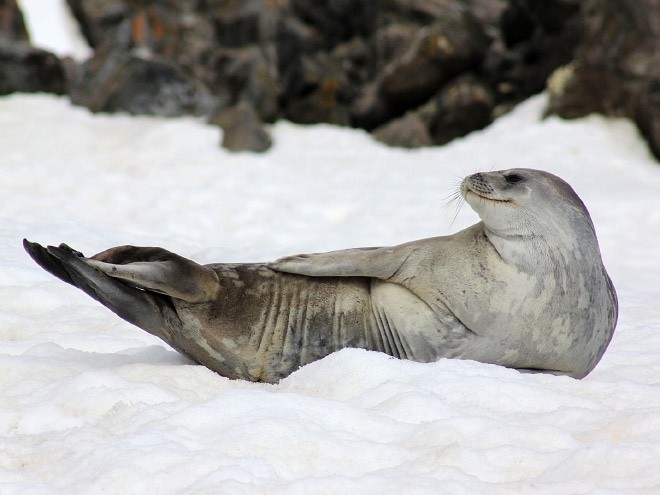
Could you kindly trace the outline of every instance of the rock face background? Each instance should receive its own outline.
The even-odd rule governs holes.
[[[94,54],[81,64],[31,47],[15,0],[0,0],[0,95],[18,91],[44,91],[69,95],[72,101],[93,111],[174,116],[186,114],[204,115],[224,129],[223,145],[230,149],[263,151],[272,144],[265,125],[284,118],[301,124],[326,123],[364,128],[389,145],[411,147],[441,144],[485,126],[520,101],[549,87],[551,97],[548,112],[571,118],[595,112],[632,118],[646,137],[654,154],[660,158],[660,1],[622,2],[615,0],[379,0],[357,2],[343,0],[67,0]]]
[[[62,94],[66,92],[66,80],[64,67],[60,60],[54,55],[45,51],[30,46],[28,34],[26,30],[22,14],[18,8],[15,0],[0,0],[0,95],[8,94],[21,91],[26,92],[47,92]]]

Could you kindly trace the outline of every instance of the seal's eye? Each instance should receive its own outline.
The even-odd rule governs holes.
[[[514,173],[515,174],[510,174],[506,176],[505,177],[506,182],[510,184],[512,184],[520,182],[524,180],[522,176]]]

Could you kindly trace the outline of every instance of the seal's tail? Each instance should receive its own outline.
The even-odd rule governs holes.
[[[164,340],[175,348],[179,347],[174,340],[175,332],[171,325],[180,321],[168,297],[132,286],[119,279],[109,276],[101,270],[93,266],[89,259],[65,244],[56,247],[52,246],[45,247],[24,239],[23,245],[28,254],[44,269],[58,278],[78,288],[107,307],[123,319]]]

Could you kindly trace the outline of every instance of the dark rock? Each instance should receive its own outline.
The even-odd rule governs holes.
[[[348,111],[345,105],[347,98],[344,92],[349,90],[350,86],[340,60],[334,58],[324,53],[320,53],[315,56],[302,56],[300,65],[297,96],[289,96],[288,101],[284,103],[284,113],[286,117],[294,122],[302,124],[327,123],[346,126],[349,122]]]
[[[278,102],[280,91],[274,52],[272,45],[254,46],[232,49],[220,49],[215,52],[209,65],[212,69],[212,79],[210,83],[210,90],[225,102],[227,106],[231,106],[242,100],[250,101],[261,119],[267,122],[273,122],[278,116]]]
[[[222,47],[234,48],[274,41],[282,14],[283,8],[278,2],[266,0],[227,0],[214,3],[213,10],[216,38]]]
[[[396,113],[423,103],[440,89],[441,85],[462,71],[468,70],[477,66],[484,56],[487,46],[487,40],[482,29],[473,17],[466,11],[456,8],[449,8],[441,18],[419,32],[410,49],[401,57],[385,68],[381,82],[381,93]]]
[[[439,91],[444,84],[461,72],[478,67],[488,46],[488,39],[474,17],[455,2],[444,1],[433,5],[437,8],[444,7],[443,14],[430,25],[419,30],[406,51],[391,62],[383,69],[375,82],[365,88],[355,103],[352,113],[354,125],[368,129],[373,129],[386,121],[422,104]]]
[[[286,16],[281,18],[276,35],[275,48],[279,81],[279,99],[283,106],[294,99],[310,93],[314,90],[314,86],[309,86],[306,81],[305,67],[303,61],[304,57],[316,53],[321,53],[324,42],[322,35],[315,29],[295,17]]]
[[[184,41],[181,35],[182,20],[178,17],[185,15],[184,11],[155,3],[139,8],[131,9],[127,21],[130,27],[130,37],[133,47],[148,53],[175,59]]]
[[[253,107],[248,102],[241,102],[235,106],[220,111],[210,118],[210,123],[219,125],[223,130],[222,146],[234,152],[244,151],[263,152],[267,150],[271,147],[272,143],[270,136],[264,127]]]
[[[492,38],[496,38],[499,34],[500,21],[505,11],[510,4],[512,0],[466,0],[465,3],[467,8],[477,20],[487,34]]]
[[[654,153],[660,158],[660,140],[658,134],[658,108],[660,72],[660,3],[655,0],[642,0],[624,3],[611,0],[590,0],[585,2],[583,11],[584,35],[572,63],[556,71],[549,82],[550,98],[548,113],[555,113],[566,118],[578,117],[594,112],[634,119],[642,132],[647,138]]]
[[[364,39],[356,37],[337,45],[329,52],[319,49],[309,51],[307,46],[298,46],[294,58],[285,65],[281,63],[283,88],[280,97],[280,104],[284,116],[292,121],[303,124],[328,123],[339,125],[348,125],[352,122],[349,109],[359,90],[365,83],[373,78],[376,72],[371,47]],[[308,34],[313,38],[313,31]]]
[[[450,82],[432,99],[419,110],[420,114],[429,129],[434,144],[441,145],[476,130],[482,129],[492,122],[495,103],[494,94],[487,84],[471,75],[464,75]]]
[[[520,43],[531,39],[536,29],[537,25],[533,16],[529,9],[524,7],[523,2],[511,1],[508,8],[503,13],[500,19],[502,36],[504,42],[508,47],[512,47]]]
[[[417,112],[409,112],[404,115],[389,122],[379,127],[373,131],[374,138],[381,142],[391,146],[409,148],[414,148],[433,145],[433,141],[423,120]]]
[[[0,3],[0,39],[22,41],[29,41],[29,37],[25,25],[22,13],[19,8],[15,0],[2,0]]]
[[[292,14],[312,26],[321,33],[325,41],[325,48],[330,49],[339,43],[350,39],[357,35],[365,37],[369,36],[377,29],[380,10],[379,2],[373,1],[364,1],[356,2],[352,0],[327,0],[321,3],[315,0],[290,0]]]
[[[118,86],[115,91],[107,95],[104,111],[126,111],[133,114],[145,114],[169,117],[191,114],[201,114],[208,113],[213,104],[207,90],[197,81],[189,77],[187,73],[179,66],[167,59],[148,58],[132,55],[125,62],[116,74],[118,78],[114,81]]]
[[[251,44],[259,43],[262,39],[262,35],[260,27],[260,21],[262,9],[266,6],[264,0],[254,0],[240,1],[228,1],[215,14],[215,34],[220,46],[232,48],[242,47]]]
[[[578,118],[593,113],[602,113],[606,115],[623,117],[631,115],[635,105],[636,91],[639,91],[639,81],[621,81],[604,67],[584,67],[574,62],[556,70],[548,82],[550,98],[546,114],[556,113],[565,118]]]
[[[354,126],[368,130],[372,130],[381,125],[391,118],[391,111],[388,104],[381,94],[381,89],[377,80],[364,86],[361,92],[351,106],[350,110],[351,120]]]
[[[132,44],[140,50],[164,57],[171,60],[181,67],[192,77],[197,79],[208,87],[215,77],[211,64],[213,53],[218,47],[214,36],[215,30],[212,16],[194,9],[195,5],[191,0],[177,2],[172,0],[169,5],[158,5],[133,11],[128,21],[131,26],[132,36]]]
[[[484,83],[474,76],[468,74],[451,81],[436,95],[417,110],[408,112],[403,116],[387,122],[373,131],[374,138],[391,146],[410,147],[441,145],[476,130],[484,128],[493,121],[494,97],[492,90]]]
[[[584,38],[576,52],[576,62],[580,65],[599,67],[620,71],[621,77],[644,78],[660,72],[660,45],[658,41],[660,34],[660,3],[656,0],[641,0],[631,3],[622,4],[611,0],[589,0],[584,3]]]
[[[488,52],[483,71],[490,85],[496,92],[496,97],[502,105],[510,107],[527,98],[544,90],[548,78],[556,68],[568,63],[573,57],[574,51],[581,38],[582,32],[578,0],[550,0],[542,2],[535,0],[511,0],[507,8],[501,15],[500,24],[501,36],[495,40]]]
[[[572,18],[579,13],[582,2],[579,0],[553,0],[551,1],[529,1],[527,2],[532,14],[545,33],[552,35],[560,33],[566,28],[567,20]]]
[[[640,91],[636,104],[636,112],[633,117],[643,135],[648,141],[650,149],[657,158],[660,159],[660,78],[656,78],[648,82],[647,86]]]
[[[9,94],[15,92],[44,92],[62,94],[66,93],[66,80],[64,68],[58,57],[49,52],[32,47],[26,42],[5,40],[0,38],[0,95]]]
[[[372,63],[367,79],[357,87],[350,104],[350,117],[352,125],[363,129],[372,130],[392,118],[392,109],[381,93],[382,89],[382,77],[377,77],[382,71],[386,67],[395,60],[401,59],[409,49],[420,28],[412,24],[396,22],[380,28],[374,35],[371,41],[371,45],[368,50]]]
[[[91,47],[94,48],[100,45],[108,36],[113,31],[129,16],[129,9],[127,3],[122,0],[67,0],[69,6],[74,16],[80,25],[82,33]]]
[[[177,116],[191,113],[196,114],[210,113],[216,103],[205,86],[191,76],[177,64],[169,59],[132,49],[132,40],[129,23],[124,23],[95,53],[93,57],[81,65],[70,89],[70,95],[73,103],[85,106],[94,111],[124,111],[134,114],[148,114],[164,116]]]
[[[65,63],[44,52],[4,44],[0,46],[0,91],[27,90],[64,91],[64,66],[69,72],[71,100],[95,111],[123,111],[171,116],[227,109],[223,120],[229,147],[259,149],[270,145],[261,122],[272,122],[282,117],[304,124],[321,122],[375,129],[376,138],[397,146],[441,144],[487,125],[496,116],[550,85],[549,111],[570,118],[594,112],[634,118],[655,154],[659,154],[660,6],[657,0],[626,2],[611,0],[392,0],[357,2],[349,0],[156,0],[67,0],[96,54],[79,67],[72,61]],[[0,39],[25,39],[25,32],[15,0],[0,0]]]
[[[341,79],[346,83],[342,89],[342,93],[347,99],[352,100],[359,94],[359,89],[374,78],[378,68],[372,48],[364,38],[356,37],[348,41],[338,44],[332,51],[329,56],[335,66],[343,73]]]
[[[414,22],[422,25],[431,23],[447,14],[447,9],[456,7],[457,3],[453,0],[381,0],[380,4],[383,15],[387,15],[394,16],[395,22],[401,20]]]
[[[349,121],[349,110],[338,101],[338,82],[328,79],[319,85],[312,93],[291,102],[285,108],[285,116],[294,123],[305,124],[328,123],[336,125],[348,125]]]
[[[91,47],[102,49],[109,43],[116,44],[118,49],[128,50],[137,49],[143,52],[164,57],[172,60],[208,86],[209,78],[208,59],[214,43],[214,29],[212,16],[197,11],[197,0],[162,0],[157,2],[149,0],[67,0]]]
[[[410,23],[400,22],[396,22],[384,26],[378,29],[373,38],[373,55],[375,67],[379,70],[386,66],[394,60],[402,57],[410,47],[418,33],[421,26]]]
[[[323,49],[324,41],[322,35],[312,27],[305,23],[295,17],[289,16],[283,16],[279,18],[275,34],[275,43],[280,73],[286,74],[287,68],[292,65],[296,65],[302,55],[316,52]]]
[[[29,43],[29,37],[22,14],[15,0],[0,0],[0,95],[9,94],[15,92],[46,92],[58,94],[66,94],[67,82],[67,74],[65,63],[55,55],[47,51],[33,47]]]
[[[579,13],[580,5],[579,0],[550,0],[542,2],[534,0],[512,0],[502,15],[500,22],[503,38],[508,47],[531,39],[541,31],[549,36],[560,33],[565,29],[570,19]]]

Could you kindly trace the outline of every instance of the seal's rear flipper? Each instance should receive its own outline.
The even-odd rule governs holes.
[[[174,347],[179,348],[173,340],[171,324],[177,322],[178,318],[167,298],[138,289],[111,277],[90,265],[89,260],[80,253],[63,244],[58,247],[50,246],[46,248],[38,244],[24,240],[23,245],[30,256],[44,269],[64,281],[78,288],[107,307],[123,319],[161,338]]]
[[[72,285],[76,286],[70,275],[61,261],[49,254],[45,248],[37,243],[33,243],[23,238],[23,246],[26,251],[35,262],[44,269],[61,280]],[[82,257],[81,253],[71,250],[74,253]],[[60,246],[65,249],[66,244]]]

